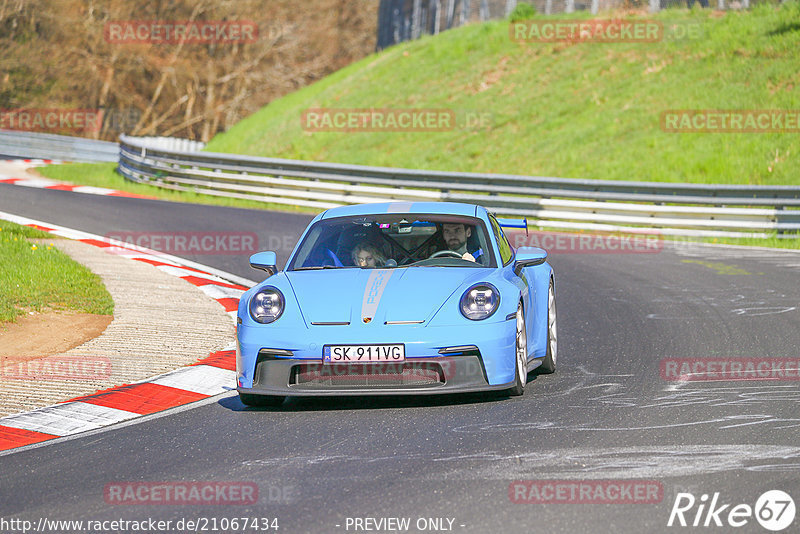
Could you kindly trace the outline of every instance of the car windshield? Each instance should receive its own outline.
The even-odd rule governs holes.
[[[319,221],[309,230],[291,261],[288,270],[298,270],[350,268],[456,267],[492,267],[496,266],[485,225],[479,218],[458,216],[410,214],[405,213],[332,218]]]

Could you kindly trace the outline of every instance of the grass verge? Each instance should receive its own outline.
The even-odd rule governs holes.
[[[47,233],[0,219],[0,324],[13,321],[27,310],[68,309],[92,314],[109,315],[113,313],[114,304],[100,277],[51,245],[40,245],[33,243],[28,239],[47,239],[53,237]]]
[[[766,238],[707,238],[702,241],[706,243],[735,245],[757,247],[764,247],[784,249],[800,250],[800,238],[778,238],[776,233]]]

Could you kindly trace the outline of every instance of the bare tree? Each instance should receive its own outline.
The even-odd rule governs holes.
[[[57,3],[40,0],[0,0],[0,108],[102,108],[108,119],[101,130],[86,134],[112,140],[122,131],[136,135],[173,135],[206,141],[278,97],[314,81],[370,53],[375,47],[377,4],[374,0],[312,0],[300,3],[293,0],[184,0],[135,3],[124,0],[61,0]],[[253,42],[219,42],[211,44],[116,43],[106,35],[107,24],[116,21],[251,21],[258,26],[258,38]]]

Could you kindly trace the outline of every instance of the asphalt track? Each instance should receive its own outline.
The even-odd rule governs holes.
[[[247,409],[232,394],[107,429],[0,456],[0,519],[115,520],[277,517],[281,532],[357,532],[347,518],[408,517],[415,533],[417,518],[451,518],[453,532],[768,532],[751,516],[743,527],[732,529],[725,522],[731,506],[742,503],[752,506],[765,490],[787,491],[800,506],[799,381],[669,382],[659,375],[662,358],[779,358],[800,356],[800,254],[706,248],[668,248],[648,254],[553,254],[559,313],[559,370],[553,375],[531,376],[523,398],[477,396],[291,400],[281,409]],[[88,195],[0,185],[0,210],[102,235],[114,231],[182,232],[187,231],[256,232],[263,247],[296,239],[310,216]],[[230,506],[110,505],[103,499],[106,484],[134,481],[249,481],[259,484],[258,504]],[[660,502],[645,504],[511,503],[508,486],[515,480],[656,480],[664,490]],[[725,527],[666,526],[678,492],[719,495],[719,503],[732,505],[719,516]],[[256,280],[261,278],[248,267],[246,255],[190,255],[189,259]],[[698,505],[685,514],[690,526]],[[784,532],[798,532],[799,518]],[[283,261],[289,250],[278,250]]]

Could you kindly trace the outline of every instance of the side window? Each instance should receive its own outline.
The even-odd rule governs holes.
[[[497,221],[493,216],[490,216],[490,220],[493,232],[498,245],[503,265],[507,264],[514,258],[514,252]]]

